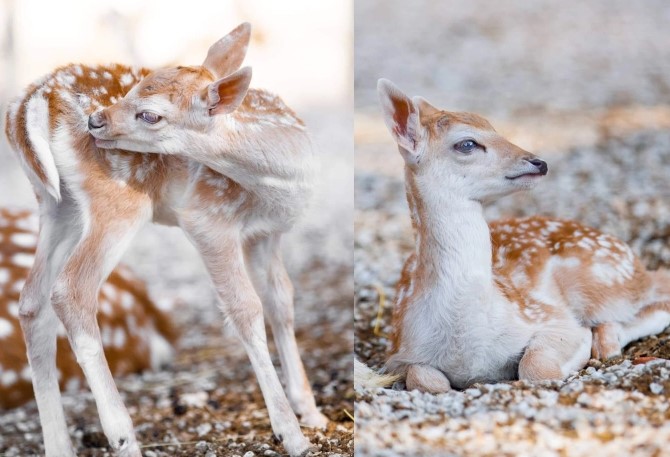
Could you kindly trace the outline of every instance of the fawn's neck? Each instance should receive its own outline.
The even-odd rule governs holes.
[[[439,287],[452,299],[458,301],[469,298],[472,293],[479,294],[487,290],[492,283],[492,250],[489,227],[484,217],[481,203],[453,195],[431,192],[408,170],[406,176],[407,193],[415,234],[418,279],[429,287]]]

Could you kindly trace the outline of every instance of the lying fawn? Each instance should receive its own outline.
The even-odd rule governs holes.
[[[148,294],[144,282],[137,278],[129,268],[120,265],[113,271],[99,292],[100,311],[98,317],[104,351],[112,373],[117,376],[149,369],[157,369],[171,360],[173,353],[172,344],[175,340],[176,334],[168,315],[154,304]],[[26,349],[19,323],[19,294],[33,263],[37,239],[36,233],[37,217],[29,210],[11,210],[0,207],[0,339],[3,349],[0,353],[0,409],[16,407],[32,399],[31,373],[26,355]],[[58,349],[56,366],[60,373],[59,381],[60,387],[72,391],[78,389],[84,376],[67,344],[63,327],[59,324],[57,342]]]
[[[621,348],[632,340],[662,331],[670,322],[670,276],[665,272],[647,272],[628,246],[619,240],[573,221],[536,217],[498,221],[488,225],[484,218],[482,205],[519,190],[531,189],[547,172],[547,163],[502,138],[487,121],[478,115],[438,110],[421,97],[409,98],[390,82],[382,79],[377,86],[384,118],[405,162],[406,193],[415,235],[415,250],[403,266],[393,317],[392,349],[385,370],[406,379],[407,388],[436,393],[476,383],[515,379],[537,380],[560,379],[583,367],[592,355],[603,359],[621,354]]]
[[[105,434],[117,456],[141,456],[130,418],[113,382],[104,354],[95,318],[98,288],[139,228],[148,221],[181,227],[203,258],[219,297],[223,314],[239,336],[253,366],[268,409],[273,432],[292,456],[306,453],[310,442],[303,436],[295,413],[309,426],[324,427],[328,421],[318,410],[298,352],[293,329],[293,289],[281,257],[280,239],[303,211],[312,189],[314,157],[304,124],[277,96],[261,90],[248,89],[252,70],[240,67],[249,42],[250,26],[244,23],[211,47],[202,66],[169,68],[152,71],[116,65],[92,67],[75,64],[60,68],[28,88],[27,93],[9,106],[6,132],[38,196],[42,224],[35,262],[20,298],[20,316],[34,378],[34,387],[48,456],[74,455],[66,426],[54,372],[56,324],[60,318],[95,398]],[[269,319],[286,377],[288,400],[273,366],[268,349],[262,311]]]

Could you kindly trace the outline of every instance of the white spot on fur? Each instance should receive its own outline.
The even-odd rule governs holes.
[[[23,279],[18,279],[13,285],[13,291],[19,293],[21,292],[25,284],[25,280]]]
[[[5,284],[9,281],[10,275],[8,269],[4,268],[0,268],[0,285],[4,285]]]
[[[8,371],[3,371],[1,375],[0,376],[0,382],[4,387],[10,386],[14,384],[18,381],[18,376],[16,372],[12,370],[6,370]]]
[[[34,256],[30,254],[24,253],[16,253],[12,258],[12,263],[20,267],[29,268],[33,266],[34,260]]]
[[[127,86],[133,83],[134,79],[131,73],[124,73],[120,78],[120,82],[123,86]]]
[[[31,248],[35,247],[37,242],[37,236],[31,233],[16,233],[11,236],[11,240],[15,245],[26,248]]]
[[[113,343],[115,347],[120,349],[124,347],[126,343],[126,334],[123,328],[121,327],[116,327],[115,331],[114,332]]]
[[[110,72],[106,71],[103,72],[103,77],[106,79],[111,80],[112,78],[112,74]]]
[[[20,376],[24,381],[30,382],[32,378],[32,371],[30,366],[26,365],[21,371]]]
[[[12,334],[14,329],[12,324],[9,320],[2,318],[0,318],[0,339],[6,338],[8,336]]]
[[[135,301],[133,296],[128,292],[124,290],[121,294],[120,301],[121,301],[121,305],[125,310],[129,310],[132,308]]]
[[[72,377],[66,382],[64,387],[66,392],[73,393],[78,392],[80,389],[80,379],[76,377]]]
[[[14,317],[17,318],[19,317],[19,305],[18,303],[14,301],[9,304],[7,309],[9,314]]]

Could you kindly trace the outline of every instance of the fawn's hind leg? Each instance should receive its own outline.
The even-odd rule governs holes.
[[[325,428],[328,420],[316,407],[315,399],[300,356],[294,330],[293,286],[283,263],[280,246],[280,234],[274,234],[250,241],[245,246],[247,266],[257,292],[260,297],[267,317],[271,325],[272,331],[286,379],[286,388],[288,399],[295,413],[299,415],[303,424],[312,427]]]
[[[574,324],[562,328],[550,329],[539,332],[532,338],[521,359],[519,366],[519,379],[534,381],[564,379],[568,374],[584,367],[588,361],[592,344],[592,334],[591,329]]]
[[[41,215],[40,229],[34,263],[29,273],[20,296],[19,307],[19,319],[26,343],[28,360],[32,371],[32,384],[42,427],[46,457],[75,455],[68,432],[61,400],[56,363],[56,340],[59,323],[50,300],[51,289],[70,252],[80,235],[80,230],[69,215],[69,201],[63,201],[58,209],[53,201],[45,199],[40,208]]]
[[[409,366],[407,370],[406,381],[406,386],[407,390],[417,390],[428,393],[437,394],[447,392],[451,390],[450,382],[443,372],[435,368],[428,365],[415,364]]]
[[[52,290],[52,303],[55,311],[65,328],[72,349],[84,373],[95,399],[103,430],[112,448],[118,457],[142,457],[136,440],[131,419],[116,387],[106,360],[96,317],[99,288],[119,260],[127,244],[136,232],[150,218],[150,208],[141,204],[130,205],[125,199],[125,213],[115,213],[112,202],[107,208],[108,213],[104,217],[99,214],[88,216],[88,225],[57,278]]]
[[[267,407],[273,432],[282,441],[285,448],[291,456],[299,456],[308,453],[310,443],[303,435],[296,417],[288,401],[271,360],[268,348],[261,301],[250,278],[245,262],[243,244],[240,235],[239,227],[224,227],[222,221],[204,212],[197,211],[191,212],[185,211],[182,216],[181,225],[201,255],[220,299],[220,306],[226,320],[233,328],[243,344],[255,373]]]
[[[622,349],[631,342],[649,335],[654,335],[660,333],[670,325],[670,302],[656,302],[639,309],[633,320],[623,323],[603,323],[593,328],[593,343],[592,354],[594,358],[605,359],[621,355]]]

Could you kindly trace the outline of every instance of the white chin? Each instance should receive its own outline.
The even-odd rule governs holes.
[[[115,148],[116,142],[117,141],[111,140],[104,140],[96,138],[95,139],[95,145],[100,148],[105,149],[110,149]]]

